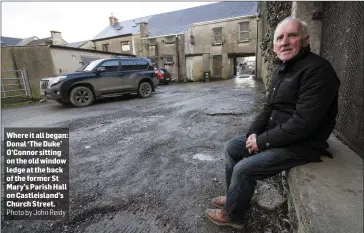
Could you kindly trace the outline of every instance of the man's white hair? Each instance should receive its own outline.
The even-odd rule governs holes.
[[[284,23],[288,21],[295,21],[299,23],[300,25],[300,33],[303,40],[308,38],[309,36],[307,28],[307,26],[306,22],[300,20],[296,18],[290,17],[288,17],[286,18],[279,23],[276,28],[274,34],[274,41],[276,38],[276,31],[279,26]]]

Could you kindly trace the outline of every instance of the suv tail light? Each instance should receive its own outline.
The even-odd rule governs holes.
[[[163,77],[163,75],[159,69],[155,68],[155,73],[159,79],[162,79]]]

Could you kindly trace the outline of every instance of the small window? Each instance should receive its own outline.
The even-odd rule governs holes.
[[[149,55],[150,57],[154,57],[157,56],[156,46],[150,46],[148,47]]]
[[[173,64],[174,63],[173,58],[173,56],[171,55],[166,55],[165,58],[165,63],[168,64]]]
[[[138,71],[139,70],[143,70],[147,69],[149,65],[148,62],[149,61],[143,60],[137,60],[136,62]]]
[[[192,35],[190,35],[190,43],[194,45],[195,43],[195,37]]]
[[[220,28],[214,28],[213,31],[213,41],[214,45],[216,43],[222,43],[222,27],[218,27]]]
[[[136,65],[134,60],[122,60],[121,62],[122,66],[122,70],[124,71],[129,70],[135,70],[135,65]]]
[[[104,44],[102,45],[103,51],[109,51],[110,44]]]
[[[149,39],[148,41],[150,46],[151,45],[156,45],[156,39],[154,38],[153,39]]]
[[[166,36],[165,39],[165,43],[174,43],[175,41],[175,36]]]
[[[239,22],[239,26],[238,39],[240,41],[248,41],[249,39],[249,22],[241,22],[240,24]]]
[[[130,51],[130,45],[129,41],[122,41],[121,44],[121,49],[122,53],[124,51]]]
[[[102,64],[101,66],[106,68],[105,72],[114,72],[119,70],[119,65],[118,61],[114,60],[110,61],[107,61],[103,63]]]

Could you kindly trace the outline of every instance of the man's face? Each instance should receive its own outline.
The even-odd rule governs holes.
[[[296,55],[297,55],[302,47],[302,43],[303,39],[301,33],[301,26],[298,22],[293,20],[288,21],[284,22],[278,26],[275,32],[273,47],[273,51],[277,54],[278,58],[283,61],[287,61],[291,59]]]

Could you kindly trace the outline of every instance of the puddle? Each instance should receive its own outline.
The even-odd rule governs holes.
[[[213,161],[216,160],[212,157],[208,155],[199,153],[194,155],[193,154],[193,159],[204,161]]]

